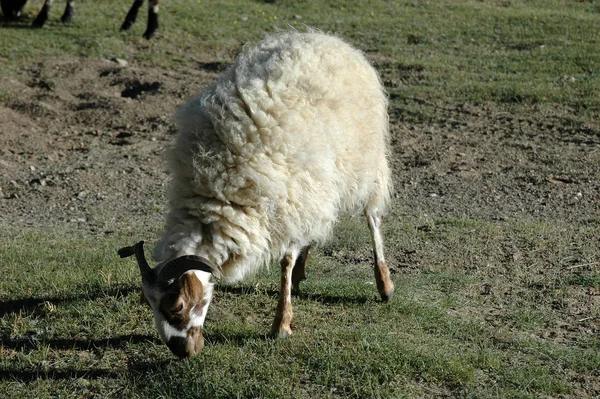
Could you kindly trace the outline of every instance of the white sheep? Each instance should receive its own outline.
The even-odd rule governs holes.
[[[389,135],[386,96],[376,72],[361,52],[335,37],[315,32],[288,32],[274,35],[253,46],[246,46],[233,65],[219,76],[215,83],[180,109],[176,115],[179,132],[175,146],[170,152],[169,163],[172,181],[164,236],[155,248],[154,258],[162,263],[152,271],[144,259],[142,245],[122,249],[121,256],[137,254],[143,280],[143,292],[153,311],[160,335],[174,353],[183,357],[198,353],[204,345],[203,324],[212,296],[212,275],[221,275],[224,282],[234,282],[254,273],[273,258],[281,259],[281,290],[271,334],[281,337],[290,336],[292,316],[291,293],[305,277],[305,264],[310,244],[325,242],[342,212],[364,212],[370,229],[375,257],[375,275],[379,294],[385,302],[393,296],[394,286],[384,257],[381,230],[382,215],[390,198],[390,172],[387,159]]]

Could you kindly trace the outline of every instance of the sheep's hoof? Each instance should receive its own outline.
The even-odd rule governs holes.
[[[385,294],[386,293],[380,293],[381,298],[383,303],[389,302],[392,298],[394,294],[395,290],[395,289],[393,286],[389,293]]]
[[[281,326],[278,328],[273,328],[271,332],[271,337],[274,338],[280,339],[287,338],[292,335],[292,331],[290,327],[287,327]]]

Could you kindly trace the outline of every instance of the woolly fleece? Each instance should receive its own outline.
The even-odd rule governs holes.
[[[375,70],[360,52],[338,38],[320,33],[285,32],[270,36],[256,45],[245,47],[233,65],[219,76],[215,83],[178,110],[175,118],[180,133],[169,155],[169,167],[172,179],[164,237],[155,248],[154,257],[161,262],[187,254],[198,254],[221,268],[226,282],[236,281],[255,272],[273,257],[280,258],[287,250],[325,241],[329,236],[340,212],[384,212],[390,193],[390,172],[387,160],[389,135],[386,96]]]

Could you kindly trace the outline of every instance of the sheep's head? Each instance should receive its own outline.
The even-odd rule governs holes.
[[[159,334],[162,340],[176,356],[182,358],[197,354],[204,348],[203,325],[212,295],[213,285],[210,281],[211,275],[218,276],[218,270],[207,265],[203,259],[196,256],[183,256],[159,265],[155,269],[151,269],[144,257],[143,246],[143,240],[133,246],[120,249],[118,253],[122,258],[130,256],[135,254],[141,274],[143,298],[152,309]]]

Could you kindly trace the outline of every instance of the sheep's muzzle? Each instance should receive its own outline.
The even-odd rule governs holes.
[[[200,353],[204,347],[203,327],[192,327],[188,332],[187,338],[179,337],[173,337],[166,343],[173,354],[180,358],[184,358],[196,355]]]

